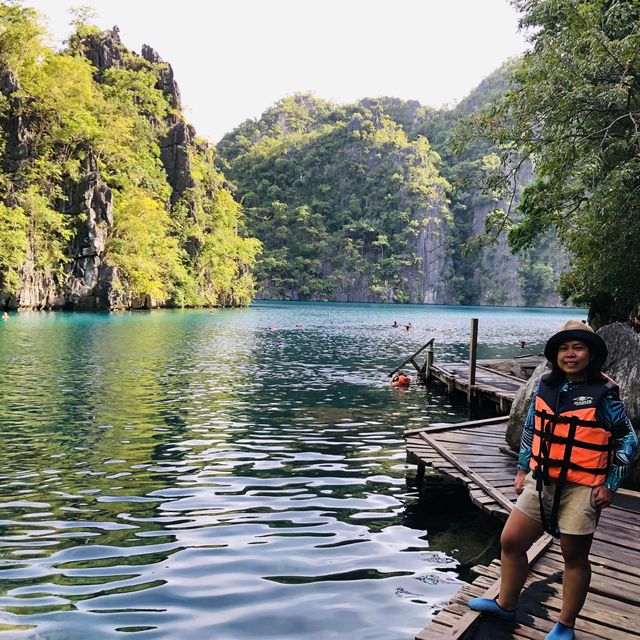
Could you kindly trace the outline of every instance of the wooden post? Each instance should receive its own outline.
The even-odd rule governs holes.
[[[475,384],[477,354],[478,318],[471,318],[471,325],[470,346],[469,355],[469,385],[471,386]]]
[[[478,322],[478,318],[471,318],[471,329],[469,353],[469,371],[468,402],[470,415],[473,416],[474,390],[476,372],[477,350]]]
[[[421,489],[423,485],[426,470],[426,466],[423,461],[419,460],[418,463],[416,477],[415,481],[418,489]]]
[[[424,366],[425,370],[424,375],[424,380],[425,384],[429,383],[431,376],[431,368],[433,364],[433,356],[434,358],[433,349],[432,344],[427,353],[427,358]]]

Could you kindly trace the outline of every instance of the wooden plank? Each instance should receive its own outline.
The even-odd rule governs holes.
[[[423,432],[428,433],[432,433],[453,430],[458,430],[467,428],[471,428],[502,423],[506,425],[507,419],[503,416],[493,418],[469,421],[458,423],[434,423],[427,427],[410,429],[403,432],[405,437]]]
[[[457,625],[452,627],[449,638],[458,638],[462,636],[477,619],[481,613],[469,609],[462,617]],[[527,554],[527,558],[530,566],[532,566],[538,558],[554,540],[549,534],[545,534],[532,545]],[[500,592],[501,580],[497,579],[490,588],[485,591],[482,597],[493,598],[497,597]]]
[[[477,368],[490,373],[497,376],[508,379],[514,382],[519,384],[521,386],[526,384],[527,380],[503,372],[477,363],[476,366]]]
[[[501,493],[496,490],[478,474],[466,465],[453,456],[448,450],[432,438],[422,433],[419,435],[434,449],[447,460],[454,465],[488,494],[499,504],[509,511],[511,510],[513,503],[505,498]]]

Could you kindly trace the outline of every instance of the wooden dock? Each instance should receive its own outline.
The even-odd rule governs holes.
[[[594,540],[590,556],[593,574],[588,597],[576,625],[576,640],[640,640],[640,493],[620,490],[617,494],[614,506],[604,510]],[[530,573],[522,595],[515,623],[505,623],[483,618],[467,608],[466,601],[475,596],[495,597],[499,591],[500,561],[495,559],[489,566],[475,567],[476,580],[471,584],[464,585],[452,601],[435,616],[430,624],[416,635],[416,640],[466,638],[543,640],[557,619],[561,604],[563,561],[558,541],[545,534],[532,548],[529,555]],[[516,458],[503,452],[506,417],[456,424],[437,424],[421,429],[412,429],[405,432],[407,461],[418,466],[418,475],[423,474],[427,466],[451,475],[467,485],[472,501],[483,510],[504,520],[516,498],[513,483],[516,467]]]
[[[507,413],[519,388],[527,382],[527,377],[544,358],[540,356],[529,356],[519,359],[519,367],[523,374],[515,375],[501,371],[496,367],[505,362],[498,360],[477,360],[475,370],[475,382],[470,386],[469,362],[446,363],[430,364],[428,375],[428,379],[436,379],[445,385],[450,395],[457,391],[476,401],[488,400],[496,404],[498,412],[503,415]]]
[[[471,416],[490,415],[505,415],[511,406],[518,390],[529,378],[537,366],[545,359],[543,355],[527,355],[501,360],[492,359],[478,360],[476,356],[477,352],[477,319],[472,319],[469,361],[434,363],[434,338],[430,339],[387,375],[391,377],[407,365],[411,365],[416,371],[418,380],[427,384],[434,379],[446,385],[450,396],[460,392],[466,396]]]

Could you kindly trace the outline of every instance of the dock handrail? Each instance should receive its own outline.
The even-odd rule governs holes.
[[[423,367],[419,367],[415,361],[415,357],[417,356],[428,347],[432,346],[434,342],[435,338],[431,338],[431,339],[415,352],[404,361],[401,364],[388,374],[389,377],[394,376],[393,375],[405,366],[406,364],[411,363],[415,368],[419,374],[424,374],[426,370],[427,362]]]

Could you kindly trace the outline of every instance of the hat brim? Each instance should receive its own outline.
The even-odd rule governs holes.
[[[545,346],[544,354],[550,362],[554,363],[557,359],[557,354],[559,345],[570,340],[575,340],[583,342],[589,346],[596,357],[598,357],[602,364],[606,361],[608,354],[607,346],[600,336],[588,330],[574,329],[559,332],[550,337]]]

